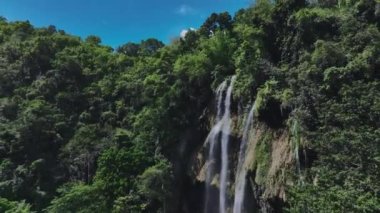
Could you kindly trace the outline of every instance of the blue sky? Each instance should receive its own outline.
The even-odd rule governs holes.
[[[212,12],[220,12],[227,11],[233,14],[239,9],[247,7],[251,4],[252,0],[0,0],[0,16],[3,16],[10,21],[21,20],[28,20],[34,25],[39,27],[43,26],[54,25],[59,29],[63,29],[68,33],[85,37],[88,35],[97,35],[101,37],[104,44],[115,47],[128,41],[139,42],[140,40],[152,37],[157,38],[165,42],[170,42],[170,39],[178,36],[182,30],[192,27],[197,29]]]

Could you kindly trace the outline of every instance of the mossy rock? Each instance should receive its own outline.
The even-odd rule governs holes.
[[[294,96],[293,92],[289,89],[283,91],[279,89],[278,82],[273,80],[269,80],[264,85],[258,92],[255,103],[256,107],[256,111],[255,113],[259,120],[267,124],[270,128],[277,129],[283,127],[287,118],[288,118],[291,111],[290,105],[292,97]]]

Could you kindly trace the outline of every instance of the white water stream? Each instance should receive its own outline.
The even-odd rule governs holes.
[[[225,213],[226,211],[226,194],[228,183],[228,147],[229,139],[231,128],[231,119],[230,112],[231,98],[233,86],[235,80],[235,76],[233,76],[231,80],[231,82],[227,91],[225,103],[225,111],[222,120],[224,120],[224,124],[222,128],[221,153],[221,167],[220,182],[219,205],[220,213]]]
[[[246,182],[247,168],[244,167],[247,151],[247,145],[248,143],[250,130],[252,126],[253,122],[253,118],[255,109],[255,105],[253,105],[245,121],[242,138],[240,146],[239,156],[237,169],[235,183],[235,191],[234,202],[233,213],[242,213],[244,209],[244,202],[245,194]]]
[[[216,92],[217,101],[217,113],[215,125],[214,125],[206,139],[206,143],[209,143],[208,150],[206,178],[205,213],[209,213],[210,209],[213,209],[215,204],[211,202],[211,186],[215,172],[217,163],[216,162],[217,152],[216,146],[220,141],[221,145],[221,164],[220,177],[219,184],[220,182],[219,193],[219,213],[226,213],[226,205],[227,201],[226,198],[227,194],[226,194],[228,183],[228,147],[230,131],[231,121],[230,111],[232,91],[233,91],[233,85],[235,80],[235,76],[233,76],[227,89],[223,104],[223,93],[226,91],[227,83],[223,82],[218,88]],[[218,137],[221,133],[221,141],[219,136]],[[222,114],[224,108],[224,112],[222,116]]]

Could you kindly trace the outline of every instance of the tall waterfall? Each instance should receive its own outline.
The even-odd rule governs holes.
[[[235,183],[235,193],[234,202],[233,213],[242,213],[244,208],[244,202],[245,192],[246,182],[247,168],[244,167],[246,157],[246,153],[247,145],[249,138],[249,132],[251,128],[255,109],[255,105],[253,105],[245,121],[242,138],[240,146],[239,156],[237,169]]]
[[[230,85],[228,86],[224,100],[223,104],[223,95],[227,87],[227,83],[223,82],[217,89],[216,99],[217,105],[217,114],[215,124],[206,139],[206,143],[208,143],[208,147],[207,166],[206,176],[205,213],[209,213],[214,207],[216,204],[211,203],[211,186],[215,173],[217,162],[217,152],[216,146],[219,141],[221,142],[221,167],[220,176],[219,199],[219,213],[226,213],[226,194],[228,181],[228,146],[230,131],[231,120],[230,115],[231,96],[232,94],[233,84],[235,80],[235,75],[231,79]],[[221,141],[219,139],[221,133]],[[223,115],[221,114],[224,109]]]
[[[227,91],[225,103],[225,111],[222,120],[224,120],[224,124],[222,128],[222,136],[221,147],[222,145],[221,152],[222,156],[220,180],[220,189],[219,198],[220,202],[219,205],[220,213],[225,213],[226,211],[226,194],[228,182],[227,180],[228,176],[228,147],[230,131],[231,123],[230,111],[231,97],[232,92],[233,84],[235,80],[235,76],[233,76],[231,80],[231,82]]]
[[[205,213],[207,213],[208,212],[210,208],[209,203],[210,205],[210,194],[211,196],[210,188],[212,181],[213,175],[215,171],[215,166],[216,162],[215,161],[216,159],[215,146],[217,142],[217,137],[219,132],[222,125],[222,112],[223,108],[222,104],[223,94],[227,86],[227,84],[225,80],[222,84],[220,84],[216,91],[217,114],[216,119],[216,124],[214,125],[206,139],[206,143],[209,143],[209,148],[208,152],[207,161],[206,163],[208,164],[206,174],[206,185],[205,190],[206,188],[205,199],[206,197],[205,204]]]

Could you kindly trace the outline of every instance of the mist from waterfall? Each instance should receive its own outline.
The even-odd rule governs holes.
[[[221,145],[221,162],[219,196],[219,213],[226,213],[226,194],[228,182],[228,147],[230,131],[231,121],[230,113],[231,99],[234,81],[235,81],[235,76],[233,76],[228,87],[226,92],[227,83],[225,81],[218,87],[216,92],[217,114],[215,124],[206,139],[206,143],[208,143],[208,155],[206,161],[207,167],[206,174],[205,207],[204,212],[209,213],[211,208],[215,208],[213,207],[217,204],[211,204],[211,187],[216,168],[217,159],[216,146],[220,141]],[[224,91],[226,93],[223,104],[223,97]],[[220,139],[221,134],[221,141]]]
[[[239,156],[237,169],[235,183],[235,191],[234,202],[233,213],[242,213],[244,208],[244,202],[246,183],[247,168],[245,167],[244,166],[246,157],[248,140],[249,140],[250,130],[253,123],[253,118],[255,110],[255,105],[253,105],[245,121],[242,138],[240,146]]]

